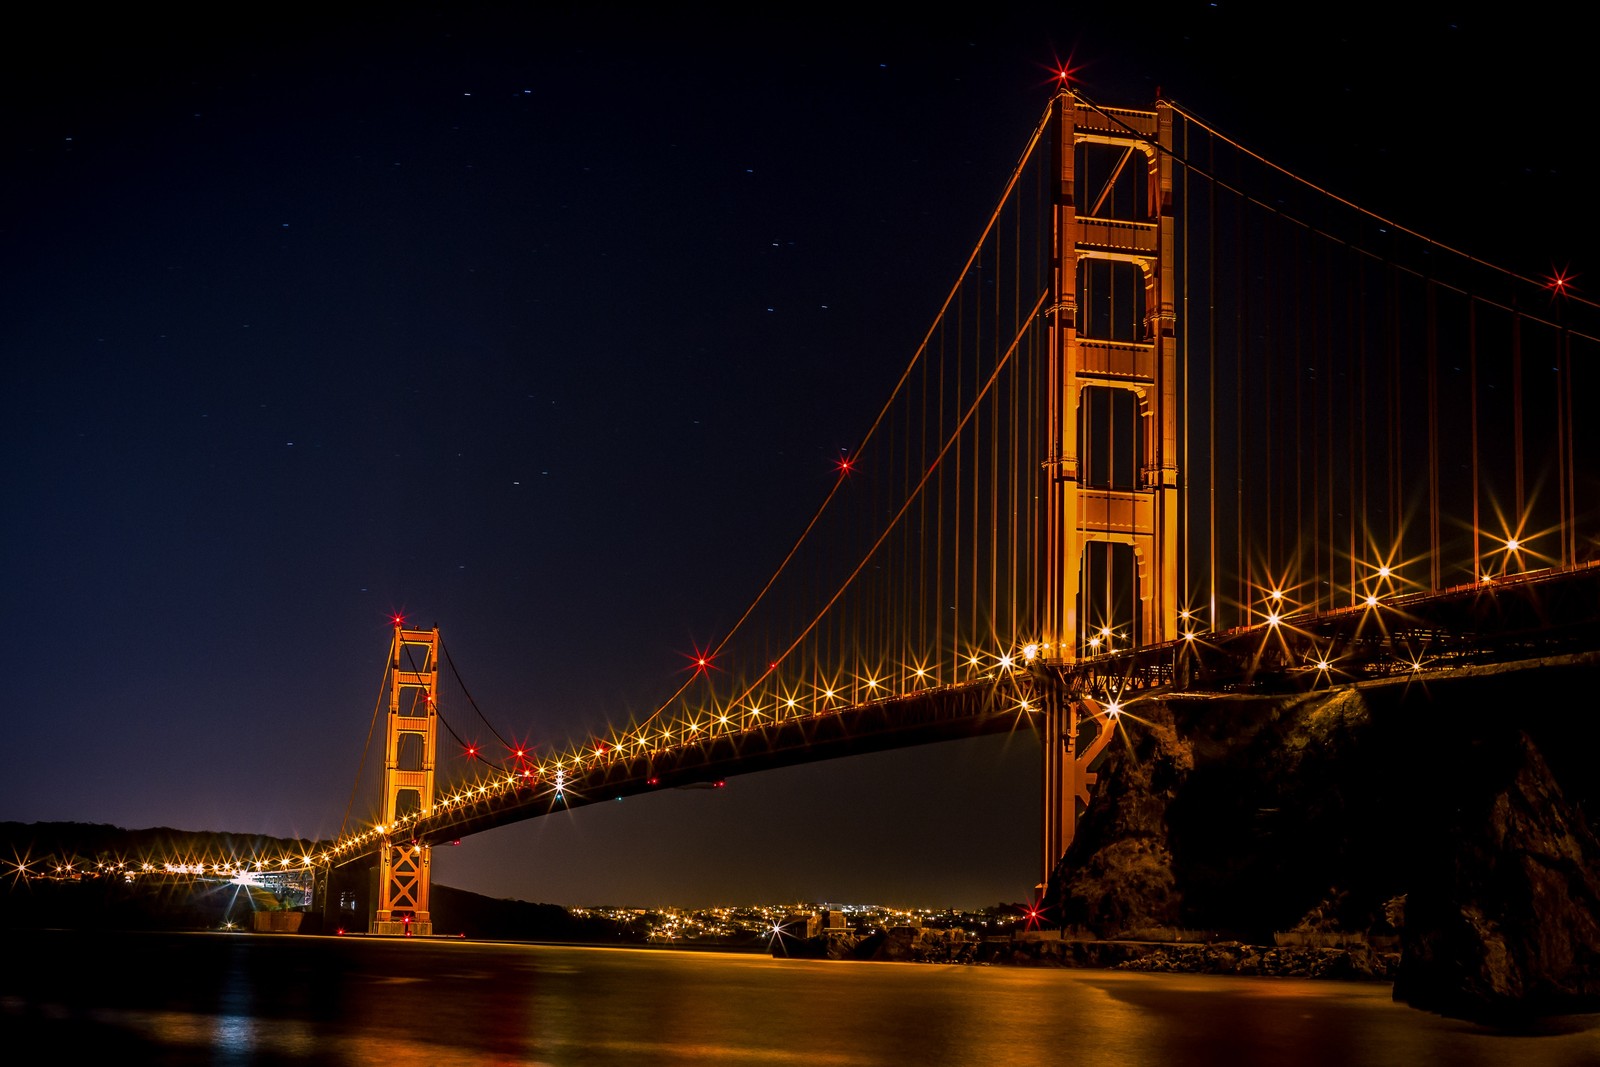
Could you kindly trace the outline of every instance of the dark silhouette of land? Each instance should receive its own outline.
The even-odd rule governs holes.
[[[321,912],[306,909],[303,891],[281,884],[243,885],[217,873],[168,872],[159,865],[178,861],[215,868],[217,863],[315,852],[323,842],[165,828],[131,830],[105,824],[0,822],[0,930],[39,929],[204,930],[251,929],[253,913],[265,910],[307,910],[301,932],[339,933],[365,931],[367,918],[351,908],[342,929],[337,896],[326,920]],[[575,915],[562,906],[488,897],[436,883],[432,890],[432,914],[437,933],[471,938],[605,944],[639,943],[644,935],[628,925],[595,915]]]

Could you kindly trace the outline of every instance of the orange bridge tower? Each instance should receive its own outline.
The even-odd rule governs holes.
[[[1054,116],[1052,287],[1049,329],[1049,453],[1047,458],[1046,661],[1063,667],[1100,648],[1100,633],[1084,612],[1090,545],[1098,542],[1101,574],[1116,567],[1135,572],[1137,601],[1128,640],[1144,646],[1178,637],[1180,570],[1179,388],[1170,106],[1162,103],[1153,112],[1094,107],[1065,89],[1057,97]],[[1065,852],[1094,776],[1088,769],[1114,726],[1114,714],[1061,689],[1048,699],[1044,729],[1044,880]],[[1093,743],[1079,752],[1079,727],[1093,721],[1101,727]],[[1129,412],[1119,429],[1117,411]]]
[[[436,761],[437,699],[439,632],[434,630],[407,630],[397,620],[389,658],[389,705],[382,795],[383,801],[378,897],[374,933],[425,936],[432,932],[429,904],[431,846],[395,832],[396,820],[406,815],[432,810]]]

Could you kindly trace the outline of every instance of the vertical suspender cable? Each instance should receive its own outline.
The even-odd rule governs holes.
[[[1093,389],[1083,385],[1081,379],[1075,379],[1074,395],[1067,403],[1075,403],[1079,414],[1076,423],[1078,438],[1074,445],[1078,451],[1077,487],[1080,492],[1080,503],[1076,510],[1079,526],[1077,540],[1079,556],[1072,564],[1078,568],[1078,632],[1076,636],[1079,654],[1086,647],[1084,634],[1092,624],[1093,567],[1094,547],[1088,536],[1088,510],[1082,503],[1082,490],[1094,484],[1095,443],[1098,435],[1094,431],[1095,394]],[[1077,335],[1080,340],[1092,322],[1093,278],[1092,260],[1079,257],[1075,263],[1075,285],[1080,286]]]
[[[1208,226],[1208,268],[1207,272],[1208,300],[1207,320],[1208,328],[1208,461],[1209,533],[1208,537],[1209,625],[1211,630],[1221,629],[1217,611],[1217,436],[1216,399],[1217,339],[1216,278],[1217,266],[1216,243],[1216,181],[1214,177],[1214,136],[1208,136],[1207,216]]]
[[[1477,337],[1476,314],[1477,298],[1469,296],[1468,307],[1469,409],[1470,451],[1472,564],[1473,582],[1479,581],[1483,574],[1481,563],[1480,526],[1479,442],[1478,437]]]
[[[1240,606],[1245,624],[1253,623],[1253,607],[1248,567],[1249,559],[1248,537],[1245,522],[1243,474],[1245,442],[1244,391],[1243,369],[1247,342],[1246,335],[1244,254],[1244,220],[1245,200],[1236,197],[1235,232],[1235,402],[1233,415],[1235,426],[1235,501],[1237,602]]]
[[[1262,291],[1260,303],[1265,312],[1262,329],[1264,357],[1261,362],[1261,377],[1262,401],[1260,413],[1263,441],[1274,441],[1275,390],[1277,386],[1272,373],[1274,361],[1274,300],[1278,295],[1274,287],[1275,263],[1272,250],[1274,231],[1269,218],[1262,216]],[[1262,514],[1266,517],[1265,530],[1264,557],[1270,573],[1276,566],[1275,549],[1281,542],[1281,530],[1275,532],[1274,525],[1280,522],[1279,508],[1275,508],[1274,479],[1283,477],[1285,464],[1281,462],[1274,466],[1272,455],[1273,448],[1262,448],[1263,485]],[[1298,331],[1294,343],[1299,344]]]
[[[1367,324],[1366,273],[1365,264],[1357,264],[1359,273],[1357,281],[1361,328],[1358,347],[1359,361],[1359,384],[1360,408],[1355,417],[1364,430],[1367,424],[1367,409],[1369,400],[1368,383],[1368,341],[1370,334]],[[1360,512],[1365,520],[1370,513],[1371,505],[1368,480],[1368,434],[1364,431],[1359,435],[1360,447]],[[1363,531],[1363,553],[1371,549],[1372,529],[1369,518]]]
[[[1118,489],[1117,458],[1117,415],[1119,392],[1110,388],[1105,388],[1100,391],[1106,408],[1106,463],[1105,488],[1109,498]],[[1109,538],[1111,513],[1108,507],[1106,514],[1105,540],[1102,544],[1102,557],[1104,569],[1104,620],[1101,628],[1115,629],[1118,619],[1118,601],[1114,594],[1113,574],[1116,556]],[[1103,336],[1113,341],[1118,337],[1118,308],[1116,298],[1116,270],[1114,264],[1108,263],[1105,268],[1107,277],[1106,326]]]
[[[1574,450],[1575,427],[1572,414],[1573,370],[1571,347],[1571,333],[1563,323],[1561,331],[1562,371],[1560,393],[1558,399],[1563,411],[1566,443],[1565,458],[1567,512],[1563,519],[1566,549],[1563,556],[1563,562],[1568,565],[1577,565],[1577,507]]]
[[[988,647],[988,642],[984,641],[980,621],[979,573],[981,561],[981,508],[980,504],[981,454],[982,406],[975,391],[974,397],[975,415],[971,441],[971,467],[972,493],[970,513],[972,523],[970,545],[971,560],[970,565],[969,639],[979,647]],[[975,387],[983,381],[983,309],[982,275],[980,271],[978,287],[973,296],[973,367]]]
[[[1001,475],[1001,450],[1002,430],[1009,425],[1007,399],[1013,382],[1008,372],[1006,378],[995,390],[991,402],[992,413],[990,435],[990,543],[988,548],[991,592],[987,607],[991,631],[1003,641],[1002,648],[1009,648],[1012,633],[1002,625],[1004,603],[1000,598],[1000,578],[1004,545],[1000,522],[1005,485]],[[1000,273],[1005,264],[997,238],[996,260],[997,278],[993,313],[994,349],[1003,351],[1007,344],[1002,339],[1004,324],[1004,285],[1011,280],[1012,275]]]
[[[928,610],[937,611],[937,597],[929,598],[928,553],[929,542],[928,497],[919,494],[918,507],[918,582],[917,595],[922,607],[917,613],[917,631],[915,637],[915,652],[921,665],[928,666],[924,658],[929,654]],[[919,420],[917,430],[917,446],[915,450],[919,474],[927,469],[928,415],[929,409],[928,368],[926,362],[921,369],[921,397],[918,403]]]
[[[1109,507],[1106,512],[1106,539],[1102,544],[1102,556],[1104,568],[1104,617],[1103,628],[1115,629],[1119,616],[1119,599],[1115,592],[1113,573],[1116,563],[1116,554],[1113,550],[1114,544],[1109,538],[1111,513]],[[1119,395],[1117,391],[1105,389],[1103,398],[1107,407],[1106,454],[1106,490],[1108,494],[1115,492],[1118,484],[1117,471],[1117,412]]]
[[[1361,394],[1357,391],[1356,358],[1359,343],[1357,331],[1360,327],[1356,299],[1357,287],[1347,283],[1345,290],[1347,310],[1347,338],[1345,351],[1347,474],[1347,547],[1349,607],[1357,603],[1357,534],[1356,525],[1358,510],[1356,492],[1357,470],[1355,441],[1363,426],[1357,403]],[[1356,270],[1361,265],[1353,261]]]
[[[1568,372],[1568,336],[1563,323],[1557,334],[1556,399],[1556,441],[1558,485],[1558,524],[1557,531],[1560,542],[1559,561],[1563,567],[1571,562],[1568,552],[1568,537],[1569,473],[1567,445],[1569,430],[1567,422],[1565,396],[1568,392],[1566,379]]]
[[[1430,278],[1426,284],[1425,312],[1426,318],[1426,347],[1428,448],[1430,548],[1430,589],[1437,590],[1441,588],[1439,471],[1438,466],[1438,378],[1437,295],[1435,282]]]
[[[1524,482],[1523,393],[1521,349],[1521,332],[1522,317],[1520,311],[1513,311],[1512,353],[1513,421],[1515,477],[1515,500],[1516,510],[1510,536],[1520,537],[1526,516]]]
[[[1309,284],[1313,294],[1311,317],[1311,364],[1297,368],[1297,381],[1306,381],[1311,424],[1310,453],[1312,502],[1311,513],[1311,579],[1314,607],[1320,611],[1322,577],[1332,570],[1331,540],[1325,543],[1322,536],[1323,472],[1326,451],[1331,447],[1331,427],[1322,419],[1322,407],[1319,403],[1329,378],[1325,354],[1326,335],[1331,325],[1326,296],[1327,272],[1316,268],[1325,266],[1320,257],[1307,266],[1312,277]]]
[[[963,637],[970,637],[961,631],[961,598],[963,590],[962,573],[962,523],[963,487],[961,438],[958,433],[954,438],[952,466],[952,554],[953,565],[952,572],[952,641],[958,648]],[[957,301],[955,370],[954,374],[955,412],[963,410],[965,331],[965,293]]]
[[[1305,284],[1303,272],[1305,260],[1301,244],[1302,232],[1296,228],[1294,232],[1293,316],[1294,326],[1293,413],[1295,444],[1294,498],[1295,502],[1294,527],[1295,558],[1297,573],[1305,556],[1306,527],[1304,518],[1306,490],[1305,467],[1303,382],[1305,361],[1303,348],[1306,331],[1303,299]]]
[[[1388,493],[1389,543],[1384,549],[1396,559],[1405,559],[1401,546],[1403,531],[1401,513],[1402,449],[1401,445],[1399,381],[1401,360],[1400,355],[1400,316],[1398,275],[1391,267],[1388,278],[1389,304],[1388,358],[1386,368],[1386,390],[1388,401]]]
[[[1333,248],[1324,240],[1321,263],[1323,276],[1322,299],[1318,302],[1324,307],[1324,328],[1321,333],[1320,377],[1324,400],[1324,412],[1322,441],[1324,452],[1327,534],[1325,543],[1327,586],[1327,605],[1330,611],[1337,606],[1336,595],[1337,565],[1335,561],[1338,540],[1336,527],[1334,462],[1337,435],[1334,418],[1335,406],[1335,377],[1333,373],[1334,347],[1334,270],[1332,262]],[[1323,609],[1322,584],[1316,586],[1315,606],[1318,613]]]
[[[944,536],[944,473],[941,469],[935,477],[933,486],[927,492],[933,547],[927,568],[931,574],[933,610],[930,617],[931,628],[928,645],[933,655],[932,666],[940,682],[952,680],[944,674],[944,653],[946,642],[946,602]],[[930,419],[925,429],[923,461],[918,469],[924,473],[929,471],[943,435],[946,372],[944,348],[945,344],[945,324],[940,322],[938,355],[930,372]]]
[[[1006,579],[1006,599],[1008,611],[1007,631],[1013,641],[1019,636],[1017,557],[1019,482],[1022,465],[1018,444],[1019,402],[1018,387],[1024,362],[1013,368],[1009,376],[1011,382],[1008,397],[1006,468],[1007,474],[1005,501],[1010,506],[1010,517],[1007,522]],[[1019,193],[1013,249],[1012,278],[1013,303],[1009,332],[1015,336],[1020,326],[1020,293],[1022,286],[1023,235],[1022,224],[1023,211]]]

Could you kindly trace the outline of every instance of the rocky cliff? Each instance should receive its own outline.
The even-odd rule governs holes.
[[[1061,924],[1104,938],[1168,936],[1181,929],[1266,945],[1285,934],[1401,944],[1396,998],[1442,1013],[1482,1019],[1600,1008],[1600,846],[1589,824],[1596,778],[1588,771],[1600,734],[1591,705],[1600,677],[1592,658],[1503,670],[1483,669],[1290,695],[1163,698],[1133,702],[1103,760],[1099,790],[1046,894]]]

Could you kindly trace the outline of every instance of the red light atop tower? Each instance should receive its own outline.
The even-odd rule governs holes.
[[[1050,80],[1060,89],[1066,89],[1071,82],[1075,81],[1078,67],[1074,65],[1070,54],[1065,61],[1056,56],[1051,64],[1040,64],[1048,73]]]

